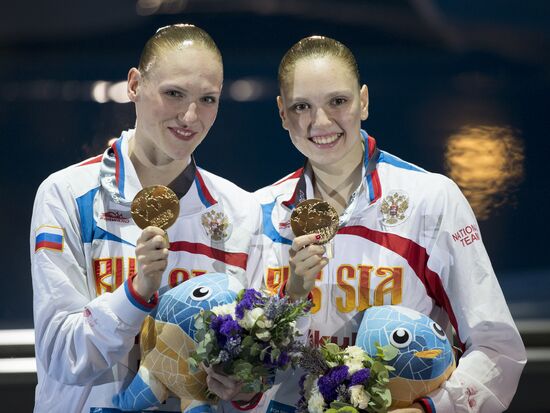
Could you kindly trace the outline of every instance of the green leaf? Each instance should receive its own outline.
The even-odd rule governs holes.
[[[276,348],[272,350],[271,355],[271,361],[274,362],[278,359],[281,353],[282,352],[278,349]]]
[[[262,346],[258,343],[254,343],[250,348],[250,355],[254,357],[258,356],[261,352],[262,350]]]

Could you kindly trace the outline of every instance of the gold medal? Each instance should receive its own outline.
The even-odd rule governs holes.
[[[295,208],[291,215],[290,221],[292,230],[295,236],[300,236],[314,233],[318,233],[322,236],[318,244],[325,244],[334,238],[338,229],[339,221],[339,217],[337,211],[328,203],[324,201],[316,199],[308,199],[298,204]]]
[[[174,192],[168,187],[161,185],[155,185],[144,188],[137,193],[132,202],[131,209],[132,218],[139,228],[144,229],[149,226],[154,226],[162,229],[165,231],[176,221],[179,214],[179,200]]]

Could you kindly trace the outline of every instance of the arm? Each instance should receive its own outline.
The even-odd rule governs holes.
[[[510,313],[480,237],[476,219],[464,196],[453,182],[446,181],[446,196],[441,196],[443,204],[439,206],[441,215],[434,221],[434,236],[429,251],[428,268],[441,276],[444,289],[449,299],[450,309],[457,319],[457,335],[466,348],[457,368],[441,388],[429,395],[437,412],[479,412],[494,413],[504,411],[509,405],[516,390],[519,378],[526,361],[526,353],[521,339]],[[437,216],[437,211],[433,211],[432,216]],[[432,214],[428,210],[427,217]],[[425,228],[429,233],[431,228]]]
[[[80,231],[80,221],[77,207],[67,185],[54,183],[52,177],[43,183],[37,192],[32,219],[30,244],[34,302],[34,315],[37,363],[41,365],[47,375],[62,383],[84,385],[91,383],[127,355],[131,348],[145,316],[154,306],[144,301],[135,291],[131,282],[127,280],[123,286],[112,293],[107,293],[95,298],[89,290],[87,276],[87,259]],[[36,237],[42,226],[50,226],[62,233],[62,250],[42,248],[36,244]]]

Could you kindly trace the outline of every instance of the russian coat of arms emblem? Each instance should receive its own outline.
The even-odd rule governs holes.
[[[226,214],[222,212],[210,211],[203,214],[201,218],[201,222],[208,236],[214,241],[221,241],[225,240],[229,237],[230,233],[230,225],[229,220]]]
[[[408,195],[401,191],[392,191],[391,193],[383,198],[380,209],[382,216],[382,222],[386,225],[393,226],[400,224],[408,217],[409,199]]]

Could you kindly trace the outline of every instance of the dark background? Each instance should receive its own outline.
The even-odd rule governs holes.
[[[363,125],[383,149],[434,172],[447,173],[444,156],[449,138],[481,127],[506,129],[513,136],[511,152],[523,155],[523,162],[504,153],[502,174],[510,174],[509,183],[491,196],[488,216],[478,216],[483,239],[511,309],[529,348],[536,348],[533,366],[526,369],[513,411],[548,412],[546,404],[535,405],[533,392],[549,384],[550,368],[550,268],[546,238],[549,231],[550,193],[546,171],[549,160],[550,30],[550,2],[543,0],[524,1],[496,0],[473,1],[427,0],[268,0],[119,0],[75,1],[64,4],[23,0],[0,5],[0,134],[2,146],[0,215],[4,234],[1,243],[4,292],[0,305],[0,328],[32,328],[32,301],[28,235],[34,195],[40,182],[56,170],[102,152],[107,140],[134,124],[134,112],[131,103],[97,102],[90,93],[98,80],[111,84],[125,80],[129,68],[137,63],[142,46],[159,26],[180,22],[194,23],[210,33],[224,56],[225,85],[217,121],[195,155],[199,165],[252,191],[300,167],[304,162],[281,127],[275,103],[277,66],[284,52],[301,37],[316,34],[331,36],[345,43],[357,57],[363,82],[368,83],[370,94],[370,117]],[[243,80],[257,86],[249,100],[239,101],[239,87]],[[472,169],[487,170],[487,165],[477,156],[467,162]]]

